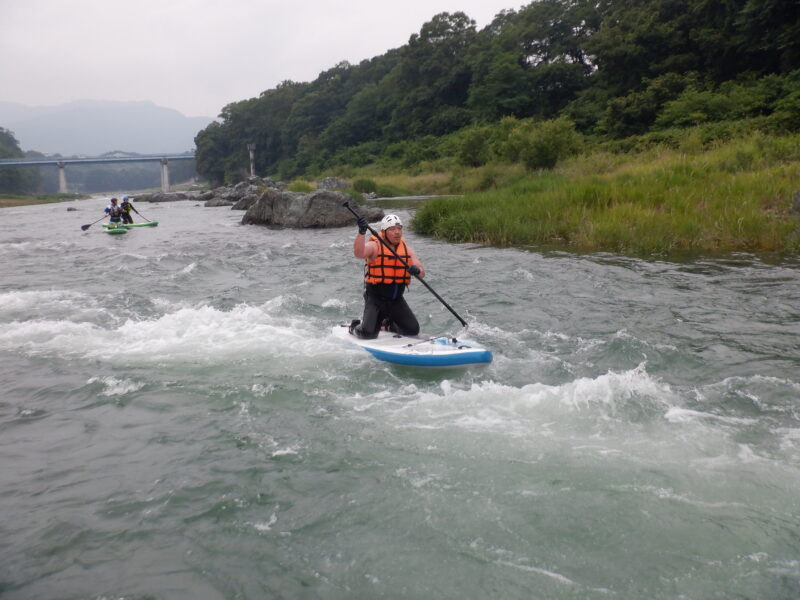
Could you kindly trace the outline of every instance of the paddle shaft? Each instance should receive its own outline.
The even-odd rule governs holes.
[[[460,321],[463,327],[467,328],[467,323],[433,288],[418,275],[411,274],[420,282]],[[368,225],[369,230],[379,241],[383,246],[387,249],[404,265],[408,271],[409,265],[372,227]],[[342,205],[349,210],[357,219],[360,218],[359,214],[355,212],[349,204],[349,202],[346,202]]]
[[[105,215],[93,223],[82,225],[81,228],[82,230],[86,231],[91,225],[95,224],[100,221],[105,219],[107,215]]]
[[[144,219],[149,222],[153,222],[152,221],[148,219],[137,210],[131,203],[131,209],[138,215]]]

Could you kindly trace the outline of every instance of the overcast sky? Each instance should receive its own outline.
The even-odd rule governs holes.
[[[0,100],[35,106],[48,106],[81,99],[135,101],[148,100],[190,116],[216,117],[226,104],[253,97],[285,80],[311,81],[321,72],[344,60],[354,64],[406,44],[411,34],[418,33],[422,25],[440,12],[464,12],[483,29],[502,9],[516,9],[527,3],[516,0],[0,0]]]

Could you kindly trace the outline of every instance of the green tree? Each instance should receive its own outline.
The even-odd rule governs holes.
[[[599,83],[610,89],[615,96],[622,96],[638,89],[646,79],[652,79],[669,72],[684,72],[696,70],[700,67],[700,57],[690,37],[691,25],[690,0],[619,0],[610,3],[598,30],[587,42],[587,48],[595,57]]]
[[[746,61],[744,67],[759,74],[786,73],[796,69],[800,63],[800,5],[797,1],[781,0],[747,0],[736,16],[736,26],[739,36],[735,41],[739,44]]]
[[[486,127],[473,127],[460,132],[460,143],[458,144],[457,159],[461,165],[476,167],[484,164],[490,159],[490,128]]]
[[[406,46],[401,49],[399,62],[387,81],[391,86],[396,99],[386,131],[394,139],[424,135],[436,129],[437,134],[447,133],[449,127],[461,127],[463,119],[452,119],[452,107],[461,108],[465,106],[472,74],[465,57],[476,35],[475,22],[462,12],[437,14],[430,22],[425,23],[418,34],[413,34]],[[437,119],[436,114],[449,112]]]
[[[578,153],[581,147],[581,136],[576,131],[573,123],[563,118],[538,123],[532,133],[523,145],[520,156],[523,163],[529,170],[544,169],[553,169],[559,161]]]
[[[555,116],[589,84],[593,66],[591,58],[585,49],[585,42],[598,28],[601,19],[596,4],[580,0],[539,0],[515,12],[506,11],[498,15],[493,23],[482,32],[471,56],[474,78],[469,94],[469,106],[478,117],[487,120],[495,120],[506,115],[547,118]]]
[[[228,145],[223,127],[219,122],[213,122],[195,136],[197,171],[210,181],[212,185],[221,185],[225,179],[224,162],[227,155]]]
[[[697,73],[691,73],[684,75],[669,73],[644,82],[645,88],[640,91],[634,91],[626,95],[609,100],[601,122],[602,129],[613,137],[620,138],[644,133],[655,123],[658,113],[666,103],[679,97],[687,87],[697,84]]]
[[[576,131],[574,123],[565,118],[542,121],[535,121],[531,119],[519,120],[507,116],[495,129],[491,146],[498,157],[509,162],[520,162],[530,170],[553,168],[561,160],[579,152],[582,145],[582,136]]]
[[[12,194],[23,194],[38,191],[41,179],[38,168],[32,167],[21,167],[17,168],[3,167],[0,171],[0,192]],[[0,127],[0,158],[22,158],[26,155],[22,151],[13,133],[5,128]]]
[[[382,125],[389,117],[389,111],[385,98],[385,90],[374,83],[368,83],[358,92],[351,99],[342,115],[330,122],[321,135],[321,142],[324,147],[333,150],[343,147],[356,145],[365,141],[380,137],[382,130]]]

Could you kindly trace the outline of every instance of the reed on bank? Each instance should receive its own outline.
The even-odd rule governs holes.
[[[658,147],[636,154],[621,155],[599,150],[566,161],[556,169],[511,178],[512,183],[459,198],[433,199],[420,208],[414,217],[413,226],[420,233],[453,241],[505,246],[538,245],[588,251],[609,251],[640,254],[662,254],[685,251],[703,252],[726,251],[772,251],[788,253],[800,251],[800,222],[791,207],[800,184],[800,136],[779,137],[756,134],[744,138],[690,151]]]

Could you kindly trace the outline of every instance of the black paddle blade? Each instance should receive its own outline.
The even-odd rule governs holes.
[[[92,225],[90,224],[84,224],[86,225],[82,225],[81,228],[84,232],[85,231]]]

